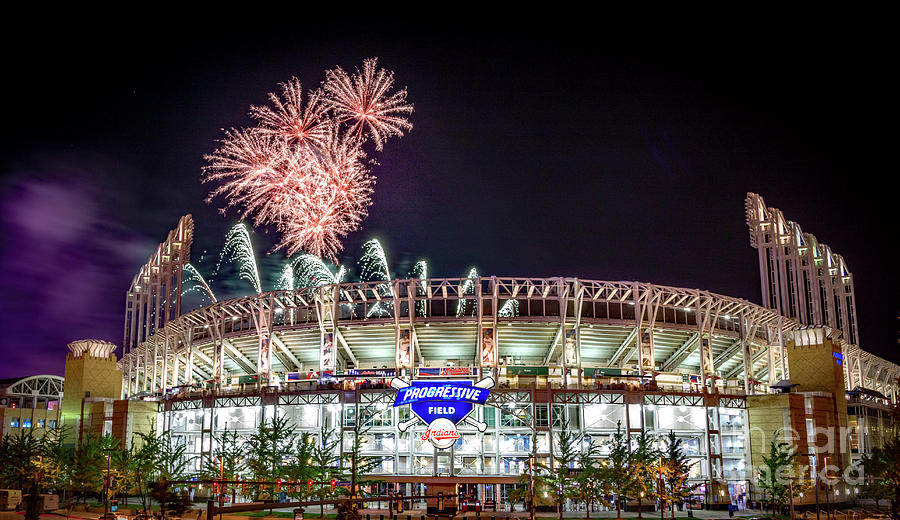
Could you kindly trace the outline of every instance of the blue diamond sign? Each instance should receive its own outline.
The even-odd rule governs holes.
[[[450,447],[460,435],[456,425],[463,420],[476,427],[483,432],[487,425],[469,417],[476,405],[484,405],[494,384],[493,378],[487,377],[475,383],[471,381],[415,381],[409,382],[395,377],[390,385],[399,390],[393,406],[410,405],[415,418],[399,425],[400,431],[406,431],[412,424],[421,421],[429,425],[428,430],[422,435],[422,440],[429,440],[432,444],[441,449]]]

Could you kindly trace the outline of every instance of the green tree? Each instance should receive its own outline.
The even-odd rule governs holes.
[[[629,457],[629,465],[633,468],[635,496],[638,502],[638,518],[642,518],[642,505],[644,500],[652,500],[656,492],[656,483],[661,453],[656,446],[656,437],[642,430],[635,440],[635,445]]]
[[[364,446],[367,442],[367,435],[371,427],[367,422],[372,418],[365,413],[358,413],[349,436],[349,448],[344,449],[344,466],[348,472],[350,480],[349,494],[351,498],[357,497],[359,486],[377,482],[378,479],[370,478],[371,473],[383,463],[383,457],[376,457],[364,455]]]
[[[609,472],[605,460],[601,459],[599,447],[592,444],[579,455],[579,464],[582,470],[575,478],[575,485],[569,488],[571,498],[585,502],[586,508],[586,517],[590,519],[590,514],[593,504],[598,503],[609,505],[605,498],[614,488],[613,484],[609,477]]]
[[[194,458],[188,458],[186,455],[186,445],[177,441],[170,431],[165,431],[159,438],[159,442],[160,448],[157,463],[157,468],[160,477],[169,481],[186,480],[194,476],[189,469]]]
[[[47,490],[61,490],[65,488],[68,482],[72,460],[73,450],[64,444],[64,440],[70,427],[59,426],[47,430],[41,440],[41,455],[37,464],[39,473],[41,477],[41,485]]]
[[[900,481],[900,435],[894,432],[884,439],[882,447],[874,450],[870,453],[863,456],[861,463],[866,482],[862,490],[865,496],[878,500],[889,500],[891,505],[890,512],[892,520],[900,520]]]
[[[307,488],[307,481],[312,478],[315,473],[313,466],[313,454],[315,437],[304,431],[300,436],[293,450],[290,463],[285,466],[285,475],[287,479],[296,484],[287,487],[285,492],[290,498],[297,499],[302,499],[307,497],[312,494]]]
[[[791,443],[778,440],[778,432],[776,431],[771,442],[768,455],[763,455],[763,463],[760,469],[758,483],[764,494],[764,501],[770,505],[774,514],[778,509],[788,501],[790,494],[789,479],[793,478],[794,463],[798,455]],[[802,487],[798,485],[793,487],[795,496],[799,494]],[[787,477],[783,476],[785,472],[789,473]]]
[[[663,480],[663,485],[658,491],[662,505],[665,501],[672,505],[671,518],[675,519],[675,506],[689,503],[692,498],[692,491],[697,488],[699,484],[689,484],[690,469],[692,465],[684,452],[681,439],[677,438],[674,431],[670,431],[667,437],[667,445],[663,455],[661,469]]]
[[[298,438],[296,427],[289,424],[288,418],[275,416],[269,421],[263,422],[259,425],[257,431],[247,437],[245,444],[246,466],[253,479],[257,481],[275,481],[286,477],[284,467],[290,463],[290,455],[293,451]],[[274,490],[267,486],[251,486],[252,493],[254,500],[269,499],[275,499]]]
[[[239,479],[245,466],[245,449],[243,440],[236,431],[225,429],[222,433],[214,436],[214,448],[210,456],[204,460],[199,473],[201,478],[209,480],[216,480],[235,481]],[[223,486],[223,492],[235,496],[238,491],[238,484],[229,484]]]
[[[620,420],[617,424],[616,432],[612,434],[606,444],[609,450],[608,463],[605,470],[610,481],[615,483],[617,498],[616,503],[617,519],[621,519],[621,513],[624,500],[636,494],[637,484],[637,475],[634,467],[631,463],[631,455],[628,436],[622,429]]]
[[[86,499],[88,493],[98,493],[102,491],[104,475],[107,468],[107,450],[115,450],[118,446],[118,441],[111,436],[99,437],[89,432],[75,449],[71,470],[71,481],[74,488],[79,491],[82,499]]]
[[[159,460],[163,449],[159,438],[152,429],[149,433],[137,432],[136,446],[132,445],[126,458],[126,470],[128,478],[133,485],[133,491],[139,496],[144,512],[149,511],[150,496],[152,484],[158,476]]]
[[[24,489],[27,483],[33,481],[38,470],[38,463],[43,450],[40,438],[36,437],[31,428],[21,428],[17,433],[5,435],[0,441],[0,462],[2,466],[0,470],[0,480],[5,488]]]
[[[311,452],[311,479],[318,482],[312,490],[312,496],[323,500],[332,496],[331,486],[327,484],[331,479],[340,480],[344,478],[343,468],[341,468],[339,451],[340,437],[322,423],[319,435],[314,439]],[[324,516],[324,505],[320,505],[320,516]]]
[[[553,455],[551,466],[540,465],[543,470],[536,478],[542,482],[551,490],[557,509],[559,519],[563,519],[563,507],[569,494],[570,474],[575,462],[579,460],[580,451],[578,443],[580,438],[577,434],[568,429],[568,424],[563,424],[556,436],[556,447],[552,451]]]

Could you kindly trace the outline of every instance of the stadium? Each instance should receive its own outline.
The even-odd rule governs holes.
[[[347,432],[359,417],[367,426],[365,453],[383,458],[375,473],[395,488],[410,495],[429,483],[450,480],[481,499],[504,501],[527,468],[534,441],[538,458],[549,461],[554,449],[553,432],[569,427],[590,443],[602,444],[619,425],[629,432],[677,433],[692,460],[691,477],[698,484],[697,499],[711,506],[741,503],[752,496],[755,463],[766,443],[753,429],[770,432],[766,410],[791,410],[783,423],[808,428],[799,441],[814,466],[823,466],[811,428],[833,428],[850,447],[835,463],[844,469],[881,441],[878,433],[888,428],[890,404],[896,402],[900,367],[859,348],[852,277],[842,258],[753,194],[747,194],[747,216],[752,246],[759,250],[763,305],[702,290],[623,281],[488,276],[347,282],[267,292],[221,301],[185,313],[181,307],[184,265],[188,263],[193,232],[190,216],[184,217],[134,279],[127,296],[124,353],[120,361],[124,398],[158,401],[157,428],[171,431],[198,469],[210,455],[213,436],[226,429],[247,435],[276,414],[314,436],[324,429]],[[416,420],[415,404],[398,406],[397,380],[426,385],[430,382],[471,385],[490,377],[492,386],[483,404],[473,405],[451,445],[443,450],[427,440],[428,423]],[[834,500],[852,497],[856,489],[836,486]]]

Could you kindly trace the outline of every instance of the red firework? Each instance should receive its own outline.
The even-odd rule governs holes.
[[[407,93],[405,88],[391,93],[394,80],[392,72],[377,68],[377,58],[364,60],[362,72],[358,70],[352,76],[339,67],[327,72],[323,87],[334,110],[341,123],[350,122],[350,134],[360,139],[366,132],[373,140],[377,150],[381,150],[385,139],[392,136],[404,136],[403,132],[411,130],[412,126],[405,116],[413,112],[413,106],[406,101]]]
[[[282,95],[270,94],[271,106],[251,107],[251,116],[259,122],[255,128],[228,131],[219,148],[205,157],[209,164],[203,168],[203,182],[220,183],[210,192],[207,202],[221,195],[227,201],[224,210],[234,207],[239,208],[241,218],[249,218],[257,225],[274,225],[282,235],[275,249],[284,249],[289,256],[301,250],[336,261],[336,256],[343,248],[341,241],[347,234],[358,229],[367,214],[375,181],[366,165],[366,155],[362,148],[367,136],[371,136],[378,150],[388,136],[401,136],[413,126],[401,115],[412,112],[412,106],[406,103],[406,89],[391,94],[393,74],[378,68],[376,58],[364,61],[363,71],[350,77],[340,68],[328,72],[323,92],[313,91],[304,96],[300,82],[295,77],[282,85]]]
[[[327,116],[328,105],[322,98],[320,91],[311,91],[304,106],[302,85],[295,76],[288,82],[282,84],[282,98],[273,93],[268,94],[272,106],[251,106],[250,113],[259,123],[258,132],[277,136],[298,147],[310,146],[321,147],[329,132],[332,121]]]

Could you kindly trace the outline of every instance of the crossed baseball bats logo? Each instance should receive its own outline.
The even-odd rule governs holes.
[[[487,424],[477,420],[468,415],[462,421],[477,428],[479,432],[484,432],[487,428]],[[391,381],[390,386],[398,390],[412,386],[410,382],[395,376]],[[409,427],[422,420],[418,415],[414,414],[412,419],[399,423],[398,427],[401,432],[405,432]],[[489,389],[495,385],[494,379],[489,376],[478,381],[473,386],[478,388]]]

